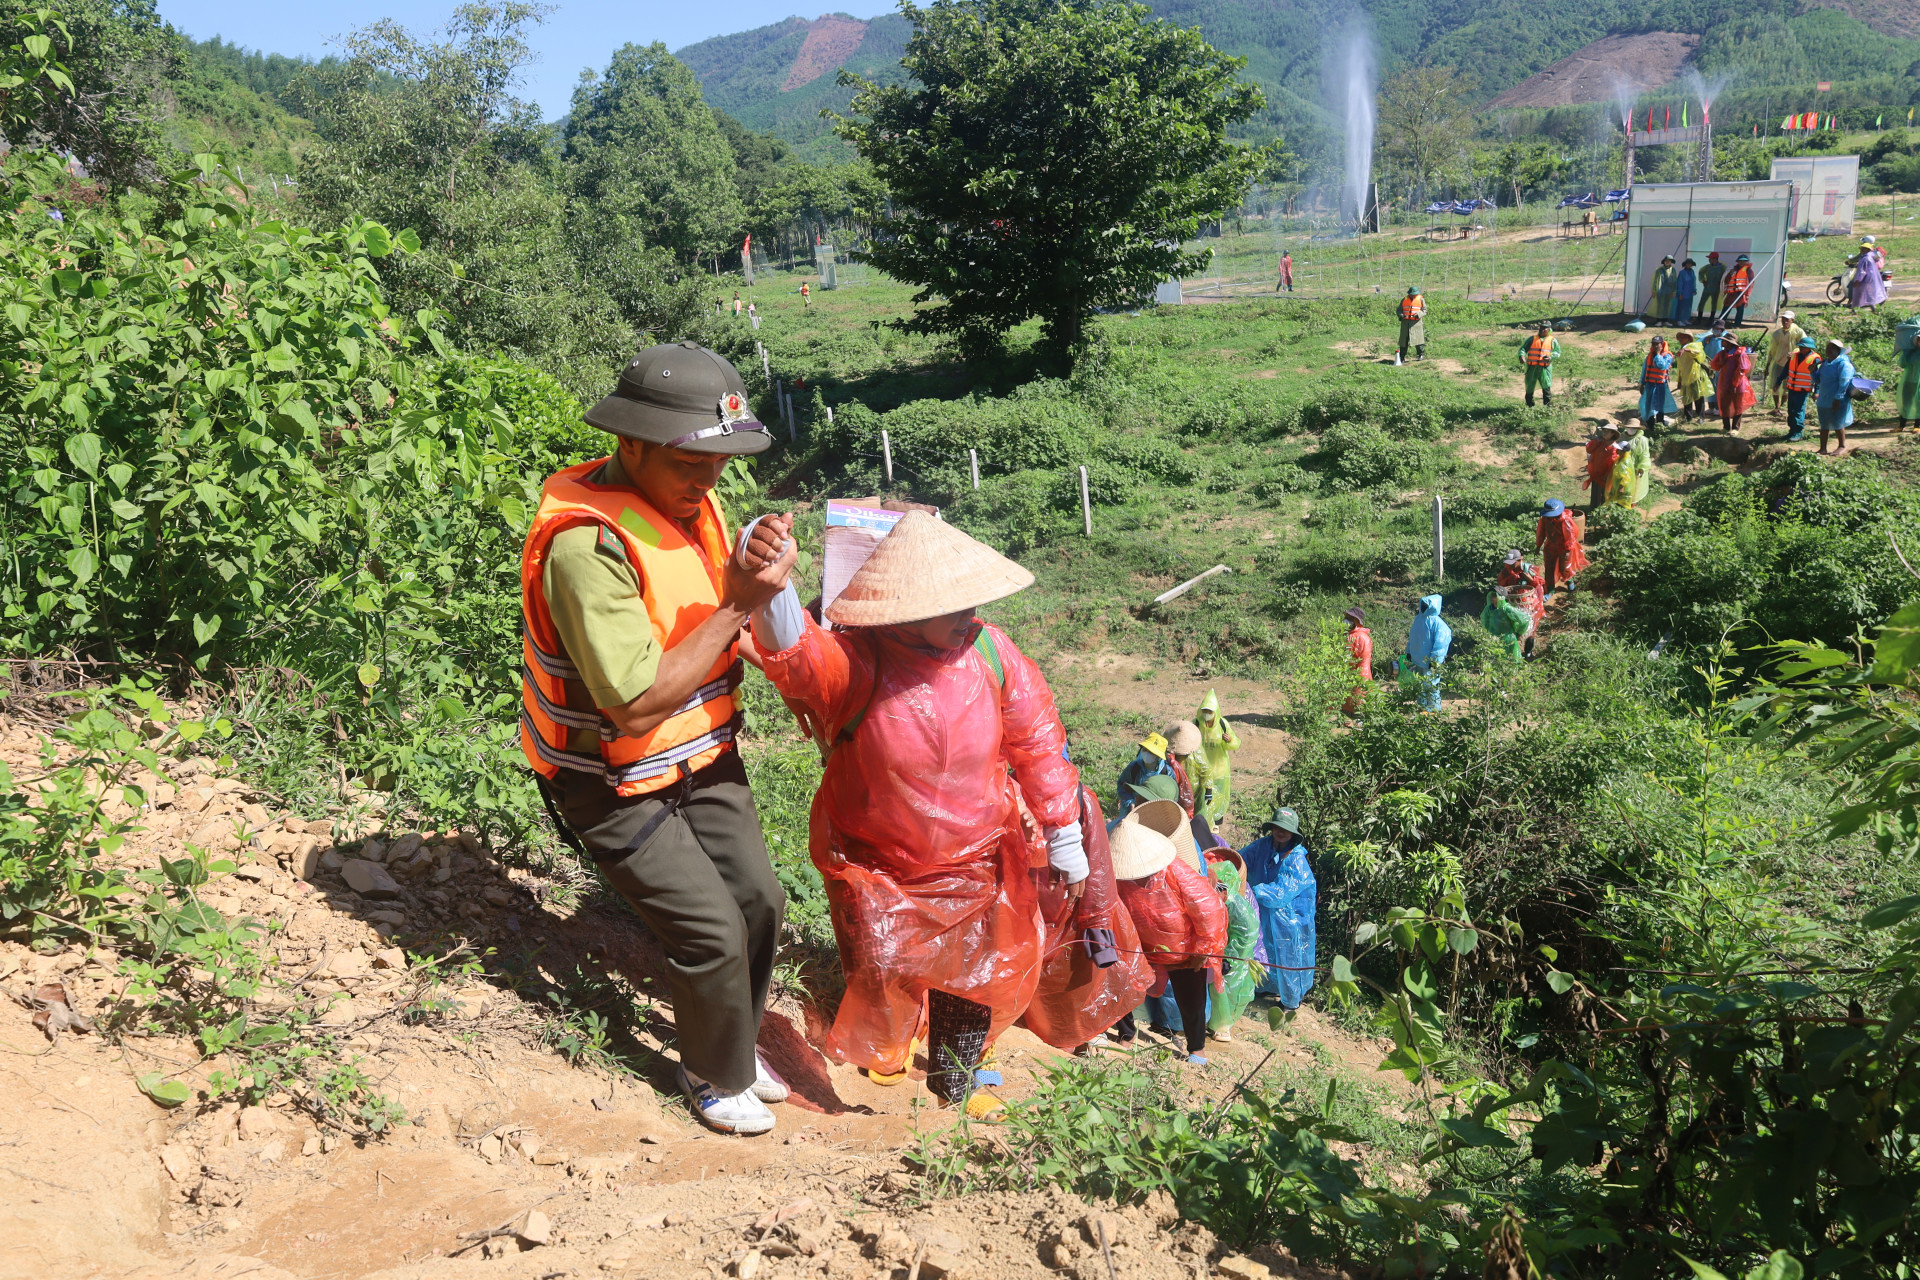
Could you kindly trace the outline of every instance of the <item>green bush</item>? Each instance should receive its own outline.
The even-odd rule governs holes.
[[[1298,425],[1305,431],[1319,433],[1341,423],[1363,423],[1376,427],[1393,440],[1437,440],[1445,430],[1445,419],[1430,402],[1410,392],[1394,389],[1356,385],[1335,389],[1303,404],[1298,411]]]
[[[1340,422],[1327,427],[1321,435],[1320,448],[1313,457],[1324,466],[1332,489],[1343,491],[1365,489],[1386,484],[1408,484],[1428,466],[1429,455],[1425,445],[1394,439],[1378,427],[1366,423]]]
[[[1268,466],[1253,483],[1251,489],[1252,495],[1260,501],[1270,503],[1288,494],[1312,492],[1317,486],[1317,477],[1295,463],[1279,463]]]

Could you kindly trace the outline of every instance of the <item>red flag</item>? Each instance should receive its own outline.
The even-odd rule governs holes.
[[[1652,109],[1650,106],[1649,109],[1647,123],[1647,129],[1650,133],[1653,128],[1652,122],[1653,114]]]

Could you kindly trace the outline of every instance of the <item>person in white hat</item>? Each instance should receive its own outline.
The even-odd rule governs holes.
[[[1204,870],[1196,868],[1180,855],[1173,841],[1142,822],[1127,821],[1116,826],[1109,836],[1111,862],[1120,897],[1138,933],[1143,951],[1177,1002],[1189,1064],[1206,1065],[1207,991],[1210,982],[1219,991],[1227,939],[1227,907]]]
[[[822,726],[829,754],[811,822],[811,856],[823,876],[848,986],[826,1044],[831,1056],[857,1064],[882,1084],[905,1080],[915,1034],[926,1027],[930,1091],[980,1119],[1000,1109],[998,1100],[974,1090],[974,1071],[987,1044],[1021,1016],[1034,995],[1042,970],[1042,922],[1033,852],[1022,833],[1015,787],[1045,837],[1045,863],[1070,897],[1080,900],[1088,876],[1078,772],[1066,758],[1064,729],[1043,675],[1002,631],[975,618],[975,608],[1032,585],[1032,575],[1013,561],[922,510],[901,518],[826,611],[832,632],[795,609],[769,607],[753,615],[763,671],[785,699]]]
[[[1779,314],[1777,327],[1769,331],[1768,339],[1766,384],[1771,394],[1771,412],[1774,417],[1780,416],[1784,395],[1789,361],[1805,332],[1797,323],[1797,314],[1791,309],[1782,309]]]

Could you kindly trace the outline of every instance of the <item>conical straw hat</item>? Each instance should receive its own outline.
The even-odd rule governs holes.
[[[826,612],[829,619],[844,626],[878,626],[914,622],[938,617],[1006,597],[1034,583],[1031,572],[958,529],[916,509],[898,521]]]
[[[1117,880],[1141,880],[1163,870],[1175,860],[1176,852],[1172,842],[1152,828],[1133,822],[1123,822],[1109,835],[1109,847],[1113,873]]]
[[[1168,839],[1182,859],[1197,870],[1204,870],[1204,865],[1188,817],[1176,800],[1152,800],[1133,806],[1124,822],[1145,826]]]

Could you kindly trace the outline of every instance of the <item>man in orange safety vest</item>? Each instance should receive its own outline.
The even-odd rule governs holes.
[[[626,365],[613,392],[587,411],[585,421],[615,435],[614,455],[577,464],[548,478],[523,551],[523,749],[561,836],[592,861],[658,938],[665,954],[680,1060],[677,1077],[695,1117],[721,1133],[762,1134],[775,1125],[765,1103],[785,1100],[788,1089],[755,1050],[785,903],[734,740],[741,720],[733,694],[741,679],[740,636],[752,612],[781,592],[796,557],[787,516],[760,519],[737,544],[712,489],[732,456],[764,451],[772,439],[748,408],[743,380],[728,361],[690,341],[645,348]]]
[[[1416,286],[1410,286],[1405,297],[1399,302],[1400,333],[1395,364],[1403,364],[1410,346],[1414,351],[1416,360],[1425,360],[1426,337],[1424,323],[1427,307],[1421,290]]]

